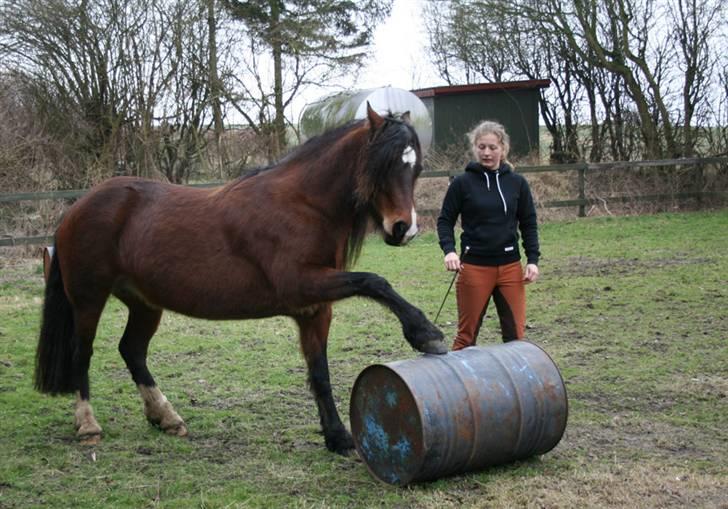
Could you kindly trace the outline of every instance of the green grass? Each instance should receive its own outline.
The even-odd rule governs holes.
[[[80,446],[73,437],[73,398],[43,396],[32,390],[32,375],[43,284],[38,260],[0,260],[0,507],[422,507],[724,507],[728,502],[728,462],[725,457],[728,440],[728,298],[727,211],[712,212],[577,220],[542,225],[541,281],[529,287],[528,338],[548,350],[566,380],[570,410],[567,431],[557,448],[542,457],[405,488],[391,487],[373,479],[361,461],[326,452],[292,321],[285,318],[239,322],[206,322],[166,313],[150,350],[150,367],[161,387],[191,428],[188,440],[165,436],[145,422],[137,392],[115,348],[127,315],[118,301],[110,301],[102,319],[91,369],[92,403],[105,434],[100,445]],[[367,365],[415,357],[402,337],[398,321],[376,303],[358,298],[336,303],[329,346],[332,381],[339,411],[347,422],[349,393],[356,377]],[[356,269],[377,272],[432,319],[450,283],[434,234],[428,232],[403,249],[389,248],[374,236],[368,240]],[[449,338],[455,333],[455,298],[451,292],[438,322]],[[480,344],[499,342],[495,317],[488,316],[479,339]]]

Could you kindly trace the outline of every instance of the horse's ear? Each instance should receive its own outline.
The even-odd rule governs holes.
[[[370,131],[374,132],[380,128],[385,122],[384,118],[379,115],[371,106],[367,100],[367,116],[370,126]]]
[[[401,120],[405,123],[409,125],[412,125],[410,111],[405,111],[401,116]]]

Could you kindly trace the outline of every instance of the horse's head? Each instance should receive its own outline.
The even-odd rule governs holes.
[[[422,155],[419,140],[407,113],[398,118],[391,116],[383,117],[378,114],[367,103],[367,113],[369,128],[369,140],[364,171],[360,176],[358,190],[360,200],[369,204],[373,218],[382,231],[386,242],[391,245],[405,245],[417,232],[417,217],[414,204],[414,189],[416,180],[422,170]]]

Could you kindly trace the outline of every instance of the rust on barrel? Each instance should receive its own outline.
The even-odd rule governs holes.
[[[352,390],[350,414],[352,432],[357,449],[372,474],[386,483],[402,485],[480,469],[546,453],[558,444],[565,430],[568,410],[565,386],[557,367],[545,351],[529,341],[514,341],[500,345],[473,347],[443,355],[424,355],[415,359],[369,366],[358,377]]]

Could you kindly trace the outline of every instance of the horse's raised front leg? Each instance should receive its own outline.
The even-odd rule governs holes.
[[[327,342],[332,313],[330,303],[320,306],[314,314],[307,316],[296,316],[295,319],[299,327],[301,348],[307,363],[310,388],[314,395],[318,409],[326,446],[329,450],[347,456],[355,447],[351,436],[344,426],[336,409],[331,388],[327,356]]]
[[[429,321],[422,311],[408,302],[393,289],[386,279],[374,273],[360,272],[343,272],[332,270],[325,270],[310,274],[306,281],[307,296],[312,299],[319,299],[325,301],[333,301],[355,296],[360,296],[372,298],[386,307],[395,314],[401,323],[404,336],[413,348],[424,353],[443,354],[448,351],[448,347],[444,340],[442,331]]]

